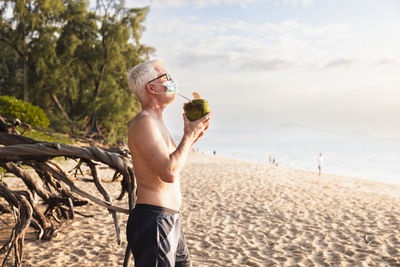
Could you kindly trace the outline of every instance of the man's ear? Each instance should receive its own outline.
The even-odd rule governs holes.
[[[150,84],[146,84],[146,91],[150,93],[152,93],[153,89],[152,89]]]

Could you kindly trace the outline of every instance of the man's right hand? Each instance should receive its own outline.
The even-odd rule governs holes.
[[[184,137],[188,138],[193,145],[200,137],[204,135],[204,132],[208,129],[209,125],[209,121],[210,119],[211,113],[209,113],[203,117],[195,121],[190,121],[184,113],[183,112],[184,126]]]

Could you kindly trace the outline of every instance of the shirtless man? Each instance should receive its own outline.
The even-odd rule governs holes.
[[[177,147],[163,119],[163,112],[166,107],[175,100],[176,86],[174,81],[164,68],[163,63],[158,60],[151,60],[140,64],[131,69],[128,76],[129,86],[136,96],[141,104],[142,110],[134,119],[129,127],[128,138],[128,144],[131,152],[137,185],[137,196],[135,208],[131,211],[127,225],[127,238],[129,246],[133,253],[136,267],[163,266],[192,266],[188,250],[180,224],[179,211],[182,201],[181,196],[179,175],[183,168],[189,153],[194,143],[203,135],[209,124],[210,114],[196,121],[189,121],[183,113],[184,127],[183,137]]]

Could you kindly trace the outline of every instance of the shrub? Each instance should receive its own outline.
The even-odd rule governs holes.
[[[26,103],[12,96],[0,96],[0,114],[4,117],[8,119],[15,119],[17,118],[29,124],[34,128],[39,127],[47,128],[49,124],[49,120],[44,111],[40,107],[32,105],[31,103]]]

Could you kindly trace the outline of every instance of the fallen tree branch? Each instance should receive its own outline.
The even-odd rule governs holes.
[[[38,239],[51,239],[59,230],[64,220],[75,218],[74,213],[85,216],[79,212],[74,210],[74,206],[86,205],[88,200],[109,210],[113,218],[118,244],[121,244],[120,230],[117,212],[129,214],[129,210],[133,208],[135,196],[135,186],[134,175],[130,160],[127,156],[126,150],[114,149],[109,151],[95,147],[80,147],[68,145],[62,143],[40,142],[15,134],[0,132],[0,144],[6,145],[0,148],[0,166],[21,179],[33,196],[37,194],[47,207],[46,211],[43,213],[36,207],[36,203],[32,202],[31,194],[26,191],[13,191],[8,189],[12,194],[5,193],[6,184],[2,184],[4,189],[0,192],[0,197],[6,198],[17,219],[13,229],[11,239],[3,247],[3,252],[7,251],[6,260],[12,248],[14,248],[15,264],[20,267],[23,253],[23,239],[26,228],[30,225],[38,230]],[[85,162],[91,171],[92,181],[104,199],[103,200],[79,188],[75,183],[75,179],[69,176],[57,162],[51,161],[55,157],[61,157],[70,158],[79,161],[76,167],[75,177],[78,170],[82,173],[81,164]],[[114,170],[114,175],[111,181],[115,181],[120,175],[121,192],[117,199],[121,200],[127,192],[129,209],[119,207],[112,204],[112,198],[103,185],[98,175],[96,166],[99,162]],[[37,176],[23,169],[18,165],[26,165],[32,167],[35,171]],[[126,259],[131,256],[127,251]],[[83,197],[85,200],[78,199],[77,196]],[[25,219],[30,212],[29,220]],[[19,214],[25,214],[22,219]],[[2,206],[3,211],[8,210]],[[36,179],[41,179],[41,183]]]
[[[12,248],[14,248],[15,260],[15,266],[21,266],[22,262],[23,250],[23,244],[24,240],[25,232],[29,225],[32,218],[32,208],[28,201],[16,193],[7,188],[4,184],[0,183],[0,196],[4,197],[9,204],[14,208],[14,214],[16,219],[16,223],[12,231],[11,236],[8,242],[0,249],[0,253],[1,253],[7,250],[7,253],[3,261],[2,266],[5,266],[7,259]]]
[[[74,183],[69,180],[64,176],[53,169],[47,165],[43,165],[43,167],[51,173],[54,178],[67,184],[71,190],[73,192],[79,194],[79,195],[88,199],[99,205],[107,208],[113,210],[127,214],[129,214],[129,210],[115,206],[111,205],[111,204],[91,195],[75,186]]]

